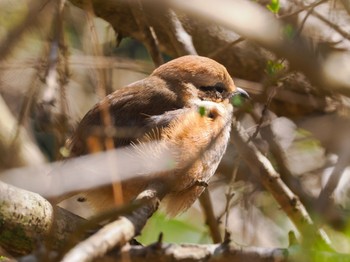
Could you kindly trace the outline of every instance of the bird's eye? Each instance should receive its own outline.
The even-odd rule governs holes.
[[[212,91],[217,92],[221,94],[225,92],[225,86],[224,88],[223,84],[219,83],[212,86],[203,86],[199,87],[200,90],[204,92],[208,92]]]
[[[221,86],[215,85],[217,86],[214,86],[215,91],[219,92],[220,94],[224,92],[225,90],[225,88]]]

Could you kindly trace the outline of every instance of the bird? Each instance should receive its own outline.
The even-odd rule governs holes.
[[[169,148],[176,148],[177,152],[174,168],[155,176],[137,177],[121,182],[121,189],[124,202],[132,201],[141,192],[156,180],[159,187],[166,188],[166,193],[164,198],[161,202],[167,214],[173,216],[183,212],[189,208],[205,189],[215,172],[228,144],[233,114],[233,107],[229,100],[234,96],[238,95],[249,96],[243,89],[236,87],[226,68],[221,64],[209,58],[195,55],[187,55],[172,60],[156,68],[148,77],[118,89],[104,98],[90,109],[82,119],[71,137],[67,143],[71,156],[77,157],[96,151],[109,149],[105,142],[106,138],[111,138],[115,149],[132,145],[142,151],[143,145],[151,141],[165,142]],[[108,185],[82,192],[83,197],[92,207],[97,212],[101,212],[115,206],[112,186]],[[105,122],[104,107],[107,111],[111,126],[104,128]]]

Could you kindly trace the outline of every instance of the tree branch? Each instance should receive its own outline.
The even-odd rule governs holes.
[[[159,203],[163,196],[163,194],[154,189],[146,189],[145,191],[141,192],[137,198],[139,200],[149,200],[144,205],[136,210],[131,215],[119,217],[121,218],[108,224],[96,233],[87,239],[81,242],[66,254],[62,261],[63,262],[75,262],[91,261],[94,259],[103,256],[108,251],[115,247],[121,247],[123,246],[134,237],[139,234],[150,216],[158,209]]]
[[[32,251],[36,246],[39,240],[44,240],[50,238],[52,247],[57,248],[63,244],[71,234],[83,220],[83,219],[65,210],[58,207],[54,210],[50,203],[39,195],[35,193],[30,192],[11,186],[0,181],[0,245],[10,252],[17,254],[26,254]]]
[[[298,261],[302,258],[303,261],[318,261],[324,259],[335,262],[346,261],[350,261],[350,256],[346,254],[339,254],[330,252],[310,251],[298,250],[301,252],[296,252],[292,249],[282,248],[241,247],[238,247],[231,244],[217,244],[207,245],[185,244],[180,245],[172,244],[162,244],[156,243],[146,247],[138,246],[128,246],[123,248],[117,259],[112,258],[112,261],[124,261],[123,258],[127,257],[133,262],[141,262],[145,261],[145,257],[148,261],[159,262],[174,262],[178,261],[195,262],[201,261],[212,262],[239,262],[243,261],[248,262],[271,262]]]
[[[248,144],[249,138],[238,122],[234,122],[232,133],[234,142],[243,159],[251,170],[254,175],[258,176],[260,180],[265,187],[272,195],[300,232],[306,243],[312,244],[312,245],[318,242],[323,244],[329,247],[330,240],[323,230],[317,229],[310,217],[307,211],[299,199],[284,183],[281,179],[279,174],[275,171],[269,160],[250,142]]]

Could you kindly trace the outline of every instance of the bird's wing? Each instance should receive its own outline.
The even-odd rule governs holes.
[[[69,145],[73,156],[86,154],[94,150],[90,147],[97,146],[104,150],[104,141],[107,136],[113,137],[114,147],[120,147],[135,143],[147,133],[153,130],[159,130],[163,127],[167,126],[171,120],[176,114],[177,110],[183,106],[179,103],[175,94],[165,88],[160,88],[165,84],[156,79],[149,79],[134,83],[134,84],[120,89],[108,96],[92,108],[83,118],[70,140]],[[103,107],[107,108],[111,118],[111,127],[107,130],[103,121]]]

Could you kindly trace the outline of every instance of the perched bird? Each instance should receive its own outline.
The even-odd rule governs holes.
[[[91,151],[106,150],[104,139],[112,137],[114,148],[132,145],[142,150],[142,144],[151,141],[158,141],[165,142],[167,146],[176,148],[177,152],[174,169],[158,174],[151,179],[143,177],[138,177],[122,182],[122,194],[125,202],[133,199],[148,186],[151,181],[157,180],[158,186],[166,188],[167,193],[164,200],[168,214],[175,215],[189,208],[204,190],[206,185],[214,173],[225,151],[229,137],[233,108],[229,101],[231,97],[237,94],[248,95],[245,91],[236,87],[225,67],[211,59],[199,56],[183,56],[167,63],[154,70],[152,74],[146,78],[119,89],[107,96],[93,107],[82,119],[69,142],[70,151],[73,156],[77,156],[90,153]],[[99,188],[90,190],[84,193],[86,199],[98,211],[112,207],[114,203],[112,186],[104,186]],[[107,108],[113,130],[104,128],[103,108]]]

